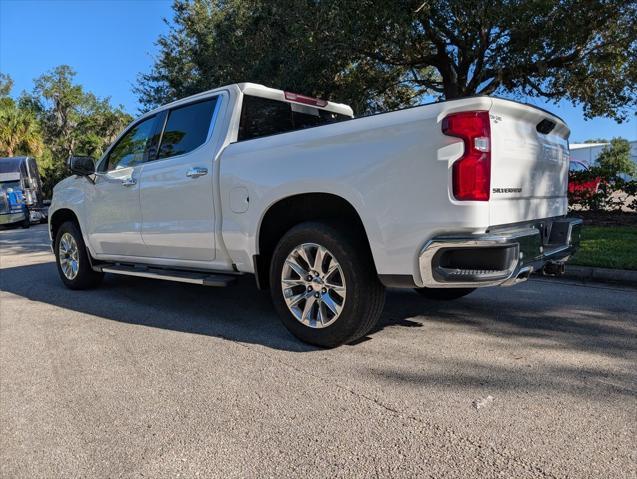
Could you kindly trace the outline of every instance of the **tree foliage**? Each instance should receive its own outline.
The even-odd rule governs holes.
[[[597,159],[597,163],[601,169],[605,172],[607,176],[616,176],[620,174],[625,174],[631,176],[637,176],[637,165],[631,160],[630,153],[630,144],[626,139],[620,138],[613,138],[608,145],[604,147]]]
[[[390,108],[410,103],[416,94],[404,81],[403,68],[383,65],[352,48],[351,33],[342,31],[340,15],[342,10],[335,1],[282,0],[274,2],[265,0],[174,0],[174,16],[169,33],[158,38],[160,54],[151,72],[140,76],[137,88],[141,103],[147,108],[224,84],[247,81],[255,82],[332,99],[346,99],[355,109]]]
[[[41,132],[40,127],[35,117],[32,113],[20,109],[13,103],[8,102],[0,106],[0,156],[5,157],[10,157],[23,155],[38,156],[42,154],[44,149],[44,145]]]
[[[169,32],[158,39],[159,54],[151,71],[138,77],[137,93],[145,108],[228,83],[252,81],[349,103],[359,112],[393,108],[412,104],[428,96],[449,99],[478,94],[499,94],[537,96],[556,101],[565,99],[582,104],[587,117],[602,115],[624,120],[637,103],[637,3],[633,0],[480,0],[295,0],[174,0]]]
[[[604,210],[629,211],[637,212],[637,167],[630,157],[630,143],[624,138],[614,138],[609,142],[603,139],[592,140],[586,141],[592,143],[609,143],[602,150],[595,162],[590,168],[584,171],[570,173],[569,181],[583,185],[599,184],[597,188],[575,188],[569,192],[569,204],[571,209],[600,211]]]
[[[115,138],[125,125],[131,121],[132,117],[124,112],[122,107],[111,107],[109,98],[100,99],[90,92],[85,92],[82,86],[74,83],[75,72],[68,66],[62,65],[34,80],[34,90],[30,93],[24,93],[20,98],[19,103],[22,108],[34,112],[42,125],[47,144],[55,156],[65,159],[74,154],[79,154],[98,157]]]
[[[0,72],[0,108],[9,107],[14,104],[13,99],[9,96],[13,86],[13,82],[12,78],[8,75]]]
[[[86,155],[98,158],[132,118],[120,107],[112,107],[109,98],[100,99],[75,82],[75,73],[69,66],[61,65],[34,80],[34,87],[32,91],[22,93],[17,103],[8,96],[12,86],[12,80],[6,75],[0,77],[0,156],[12,156],[22,154],[36,157],[42,177],[45,194],[50,197],[53,186],[68,174],[66,163],[71,155]]]

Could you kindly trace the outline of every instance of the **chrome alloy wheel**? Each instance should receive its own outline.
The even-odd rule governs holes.
[[[283,266],[281,278],[281,285],[284,298],[288,308],[297,320],[303,324],[312,328],[323,328],[329,326],[337,320],[343,309],[346,297],[346,287],[344,275],[341,266],[333,255],[323,246],[313,243],[304,243],[293,249],[288,255]]]
[[[69,232],[62,234],[59,245],[59,260],[60,266],[64,275],[67,279],[72,280],[77,276],[79,269],[79,251],[76,240],[74,238]]]

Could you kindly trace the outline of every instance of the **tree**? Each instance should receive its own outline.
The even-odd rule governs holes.
[[[41,130],[36,118],[31,112],[20,110],[10,96],[13,85],[13,81],[9,75],[0,73],[0,156],[12,157],[19,155],[27,155],[34,156],[42,154],[44,147]]]
[[[160,36],[157,42],[161,53],[150,73],[140,75],[136,90],[145,109],[182,97],[225,84],[247,81],[262,83],[288,90],[333,99],[346,99],[355,109],[363,110],[395,107],[411,103],[415,95],[413,89],[403,82],[403,68],[389,65],[378,66],[376,61],[353,50],[350,39],[351,32],[342,32],[337,16],[343,13],[336,1],[281,0],[274,2],[267,0],[174,0],[174,17],[168,34]]]
[[[7,104],[0,106],[0,156],[11,157],[21,155],[37,156],[42,154],[44,147],[43,141],[39,125],[34,115],[29,112],[18,109],[15,104]]]
[[[0,98],[8,97],[13,87],[13,82],[12,78],[8,75],[0,72]]]
[[[158,38],[159,55],[151,72],[139,76],[136,92],[145,108],[223,84],[244,81],[254,81],[352,104],[358,112],[379,110],[412,104],[430,96],[449,99],[478,94],[501,94],[543,97],[556,102],[563,99],[582,104],[587,117],[605,115],[622,121],[637,104],[637,5],[634,0],[481,0],[296,0],[174,0],[174,14],[168,33]]]
[[[107,145],[111,143],[121,130],[133,118],[123,111],[122,107],[112,108],[109,98],[99,99],[94,94],[85,92],[82,86],[74,83],[75,72],[68,65],[62,65],[36,79],[34,88],[32,92],[21,96],[19,103],[22,108],[34,112],[42,125],[46,141],[55,156],[65,160],[73,154],[81,154],[98,157]]]
[[[630,145],[628,141],[622,138],[613,138],[609,145],[605,146],[597,159],[598,166],[610,177],[614,177],[620,174],[626,174],[634,177],[637,173],[637,165],[631,160],[630,153]]]
[[[124,112],[122,107],[112,107],[109,98],[100,99],[90,92],[85,92],[82,86],[74,83],[75,73],[69,66],[62,65],[34,80],[34,88],[31,93],[23,93],[18,102],[19,108],[35,116],[41,126],[43,137],[47,147],[42,157],[38,159],[46,195],[50,194],[54,185],[68,174],[66,163],[71,155],[86,155],[98,158],[124,127],[132,120],[131,116]]]
[[[414,68],[414,83],[437,92],[448,99],[477,94],[491,94],[502,92],[548,98],[552,100],[566,99],[583,104],[586,116],[606,115],[622,119],[636,103],[637,81],[637,32],[634,20],[637,15],[637,3],[629,0],[573,0],[553,1],[501,0],[491,1],[459,0],[431,0],[423,3],[411,23],[414,33],[412,42],[399,50],[399,56],[384,55],[385,61],[394,61]],[[440,76],[420,78],[419,69],[424,66],[434,66]]]
[[[9,107],[13,105],[14,103],[13,99],[9,96],[13,87],[13,82],[12,78],[8,75],[0,72],[0,108]]]

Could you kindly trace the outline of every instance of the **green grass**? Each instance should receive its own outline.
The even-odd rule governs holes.
[[[576,265],[623,269],[637,270],[637,226],[588,226],[584,225],[582,231],[582,239],[579,250],[568,263]]]

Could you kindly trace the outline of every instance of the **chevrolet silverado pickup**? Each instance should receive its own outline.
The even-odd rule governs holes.
[[[158,108],[133,122],[96,163],[89,156],[69,159],[72,175],[55,186],[49,217],[50,233],[60,278],[71,290],[98,286],[105,272],[213,286],[228,286],[241,275],[253,274],[259,288],[270,290],[274,305],[286,327],[300,340],[330,348],[360,338],[372,329],[383,310],[385,287],[412,288],[428,299],[455,299],[479,287],[510,286],[527,279],[534,270],[558,273],[579,244],[581,220],[567,217],[568,143],[569,129],[560,118],[538,108],[508,100],[482,96],[435,103],[356,119],[348,106],[248,83],[220,87]]]

